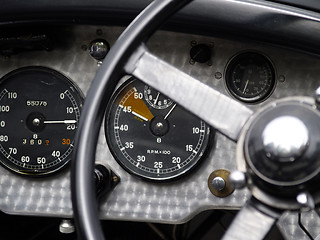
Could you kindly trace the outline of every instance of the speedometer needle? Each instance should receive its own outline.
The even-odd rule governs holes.
[[[49,119],[48,121],[44,121],[44,124],[74,124],[78,122],[75,120],[52,120],[50,121]]]

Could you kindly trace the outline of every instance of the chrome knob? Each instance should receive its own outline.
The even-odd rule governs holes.
[[[226,185],[226,183],[224,179],[222,177],[219,176],[215,177],[212,181],[212,187],[217,190],[220,191],[224,189]]]
[[[91,42],[89,49],[89,52],[91,56],[97,60],[103,60],[106,56],[110,49],[108,42],[102,39],[98,39]]]
[[[239,171],[235,170],[237,171],[234,171],[230,174],[229,179],[231,186],[235,188],[236,189],[241,189],[245,187],[247,183],[247,177],[244,172]]]
[[[307,128],[303,122],[296,117],[288,116],[283,116],[275,119],[268,123],[263,131],[262,136],[262,140],[264,149],[268,158],[282,162],[290,162],[295,160],[302,155],[307,148],[309,143],[309,133]]]

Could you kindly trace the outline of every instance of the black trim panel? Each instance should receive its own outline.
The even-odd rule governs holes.
[[[188,32],[211,34],[225,33],[271,43],[278,44],[300,49],[312,53],[320,54],[320,14],[315,12],[272,2],[257,0],[245,0],[241,1],[231,0],[196,0],[188,5],[173,18],[170,21],[165,27],[167,29]],[[150,0],[125,0],[111,1],[99,0],[95,1],[85,0],[78,1],[72,0],[43,1],[39,0],[28,1],[4,0],[0,9],[0,20],[2,25],[9,23],[25,23],[29,21],[83,23],[98,23],[108,25],[125,25],[129,23]]]

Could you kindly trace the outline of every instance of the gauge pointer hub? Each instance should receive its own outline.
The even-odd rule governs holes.
[[[34,112],[30,113],[26,120],[26,124],[29,130],[31,130],[33,132],[38,133],[42,131],[45,128],[44,121],[45,118],[43,114],[39,112]]]
[[[168,120],[167,120],[161,116],[157,116],[151,120],[150,127],[151,132],[156,136],[161,137],[165,135],[169,130],[169,124]]]

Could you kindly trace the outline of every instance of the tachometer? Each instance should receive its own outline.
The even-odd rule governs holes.
[[[147,179],[156,180],[166,180],[175,178],[184,174],[196,165],[203,157],[209,141],[210,129],[205,122],[181,108],[165,96],[159,93],[137,80],[133,80],[122,85],[114,95],[110,102],[106,115],[106,120],[105,125],[107,142],[115,158],[128,172]],[[160,99],[164,102],[159,109],[154,107]],[[156,93],[150,104],[148,100],[151,93]],[[168,100],[165,104],[164,100]]]
[[[18,173],[32,175],[45,175],[56,171],[64,166],[71,158],[75,133],[80,116],[80,110],[82,106],[83,98],[79,89],[68,78],[56,71],[48,68],[40,67],[25,67],[9,73],[3,77],[0,81],[0,162],[6,167]]]

